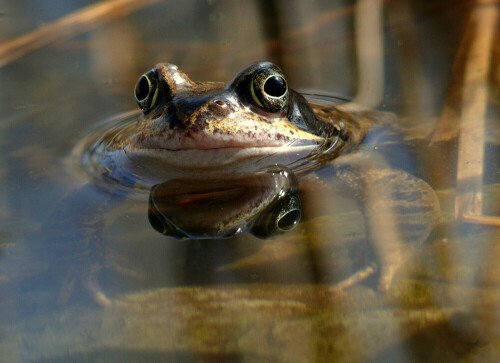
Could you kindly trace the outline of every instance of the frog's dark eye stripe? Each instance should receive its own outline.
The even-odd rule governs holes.
[[[279,112],[284,110],[288,103],[288,89],[286,81],[280,70],[274,66],[267,68],[261,69],[256,72],[252,79],[250,90],[251,92],[252,98],[256,105],[268,112]]]
[[[155,105],[158,97],[158,86],[157,75],[154,70],[151,70],[141,76],[138,81],[135,87],[134,92],[135,98],[140,108],[146,113],[150,111]]]

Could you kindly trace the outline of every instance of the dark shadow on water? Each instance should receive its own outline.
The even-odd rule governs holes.
[[[474,317],[461,313],[455,313],[448,320],[426,325],[426,328],[412,335],[405,340],[405,344],[399,343],[387,348],[386,350],[374,358],[371,362],[398,362],[405,361],[428,362],[453,362],[467,360],[478,349],[488,344],[489,340],[474,324]]]

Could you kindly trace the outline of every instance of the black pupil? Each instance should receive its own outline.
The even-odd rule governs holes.
[[[139,80],[137,84],[135,90],[136,99],[140,101],[145,100],[149,93],[149,83],[146,77],[142,76]]]
[[[267,95],[274,97],[279,97],[283,96],[286,92],[286,83],[284,79],[282,77],[278,76],[273,76],[269,78],[265,82],[264,86],[264,90]]]

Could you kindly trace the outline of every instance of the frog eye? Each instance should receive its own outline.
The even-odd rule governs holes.
[[[258,106],[269,112],[276,112],[283,111],[287,105],[288,101],[288,89],[286,81],[281,72],[277,69],[272,67],[272,68],[263,69],[254,75],[251,84],[251,92],[253,100]]]
[[[150,70],[139,78],[134,90],[134,95],[137,102],[139,106],[143,111],[147,113],[154,107],[158,97],[158,85],[156,72],[154,70]]]
[[[255,236],[261,238],[268,238],[277,235],[286,233],[294,229],[300,221],[301,217],[301,206],[299,196],[297,190],[289,190],[288,192],[281,195],[267,208],[259,216],[252,225],[250,232]]]

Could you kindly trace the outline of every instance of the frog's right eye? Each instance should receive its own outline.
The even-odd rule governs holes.
[[[254,73],[251,83],[250,90],[252,98],[255,104],[268,112],[274,113],[282,111],[287,107],[289,95],[287,84],[285,79],[280,69],[273,65],[260,69],[255,75]]]
[[[158,86],[157,75],[154,70],[151,70],[141,76],[138,81],[135,87],[134,92],[135,98],[140,108],[146,113],[150,111],[155,105],[157,101],[158,97]]]

